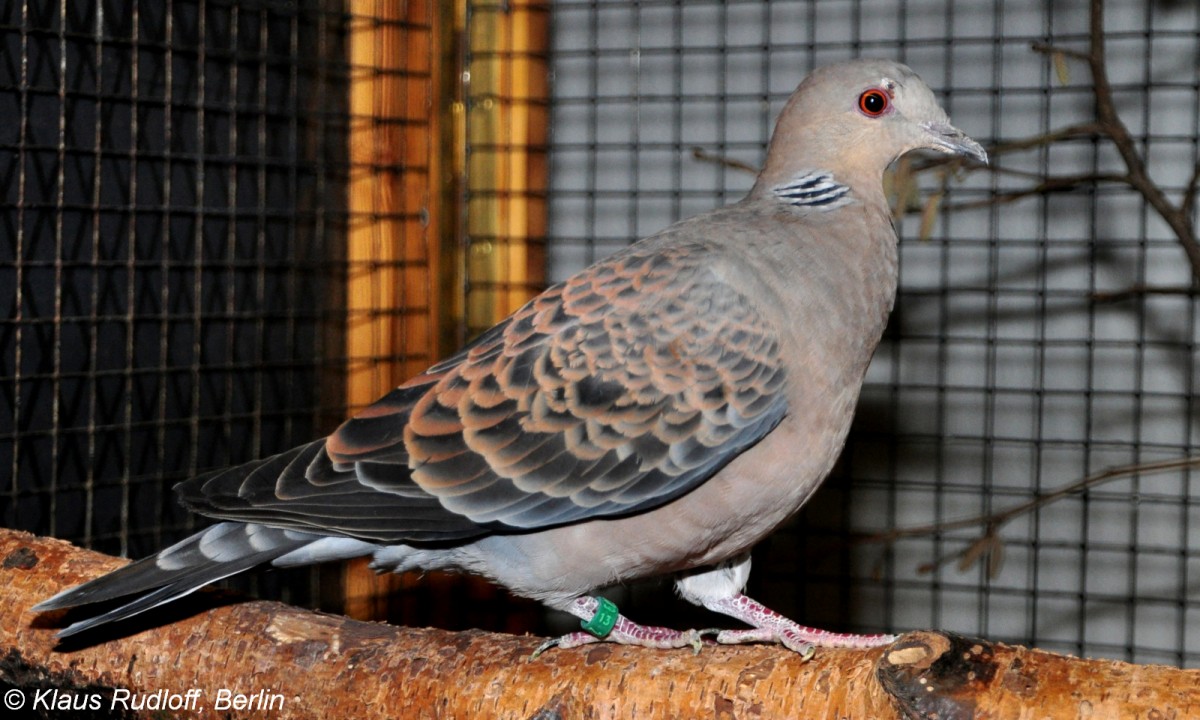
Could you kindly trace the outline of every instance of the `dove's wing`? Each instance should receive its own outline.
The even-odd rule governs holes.
[[[339,428],[323,443],[184,483],[179,490],[188,507],[210,516],[382,541],[459,539],[493,531],[522,531],[649,510],[691,490],[769,432],[785,416],[784,375],[777,335],[742,293],[723,282],[711,269],[713,259],[704,244],[674,241],[639,244],[550,289],[474,341],[467,349],[393,391]]]

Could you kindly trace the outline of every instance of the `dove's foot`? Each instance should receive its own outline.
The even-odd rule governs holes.
[[[623,618],[604,639],[583,631],[575,632],[547,640],[535,650],[532,657],[536,657],[546,650],[555,647],[567,649],[594,643],[605,642],[661,649],[669,649],[689,647],[698,652],[703,643],[703,634],[715,635],[720,631],[714,630],[698,630],[678,631],[661,627],[640,625]]]
[[[885,645],[894,641],[897,636],[884,634],[863,635],[835,633],[801,625],[781,615],[750,598],[739,593],[727,598],[705,601],[706,608],[735,618],[752,626],[748,629],[724,630],[717,633],[715,638],[718,643],[731,644],[761,642],[781,644],[809,659],[815,651],[815,647],[868,648]]]
[[[546,650],[555,647],[567,649],[598,642],[605,642],[661,649],[691,647],[695,653],[701,649],[704,635],[716,635],[721,631],[716,629],[679,631],[662,627],[640,625],[617,613],[615,605],[607,600],[584,596],[576,599],[568,610],[583,621],[584,630],[548,640],[538,647],[530,658],[535,658]]]

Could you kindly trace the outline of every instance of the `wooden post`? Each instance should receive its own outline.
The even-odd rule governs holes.
[[[379,0],[348,0],[347,53],[350,61],[349,208],[346,349],[348,360],[345,401],[351,412],[362,408],[434,359],[430,292],[438,259],[430,228],[431,80],[431,22],[428,3]]]
[[[348,0],[347,54],[350,62],[349,207],[346,352],[348,359],[345,389],[347,410],[352,414],[456,348],[461,334],[463,265],[459,226],[462,166],[462,103],[460,95],[459,42],[462,32],[464,3],[435,0]],[[349,564],[343,578],[344,611],[355,618],[384,618],[389,594],[403,582],[399,577],[377,577],[361,562]]]

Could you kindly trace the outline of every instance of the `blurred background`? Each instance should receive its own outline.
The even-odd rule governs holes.
[[[933,627],[1085,655],[1200,667],[1200,477],[1197,473],[1197,170],[1200,153],[1200,10],[1190,1],[1076,2],[911,0],[561,1],[206,0],[0,2],[0,429],[0,523],[114,554],[143,556],[195,529],[197,521],[175,507],[170,485],[197,472],[265,456],[330,432],[342,419],[501,318],[545,286],[678,219],[736,200],[750,187],[778,109],[814,66],[864,55],[906,61],[936,90],[955,123],[992,150],[990,169],[912,157],[888,178],[901,238],[901,291],[839,468],[804,512],[757,549],[749,593],[805,624],[861,633]],[[407,624],[546,633],[568,626],[482,582],[450,576],[379,578],[354,565],[255,574],[239,586],[257,595]],[[717,619],[683,606],[662,581],[616,591],[635,620],[708,626]]]

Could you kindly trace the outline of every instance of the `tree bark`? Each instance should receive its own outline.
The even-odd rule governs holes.
[[[70,704],[95,710],[95,715],[287,718],[387,717],[404,718],[791,718],[965,718],[1006,717],[1200,718],[1200,671],[1084,660],[939,633],[910,633],[889,647],[872,651],[822,650],[808,663],[789,651],[767,646],[706,647],[697,655],[687,650],[657,651],[601,644],[572,650],[552,649],[533,661],[528,660],[540,638],[395,627],[315,613],[269,602],[237,602],[218,593],[200,593],[80,643],[58,644],[52,634],[63,623],[63,613],[34,615],[27,608],[57,591],[119,566],[126,562],[16,531],[0,530],[0,682],[15,686],[3,698],[53,718]]]

